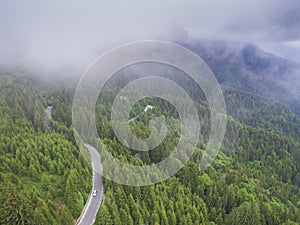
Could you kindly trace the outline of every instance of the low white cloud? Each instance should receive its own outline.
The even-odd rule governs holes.
[[[299,32],[300,16],[300,3],[296,0],[254,0],[250,1],[228,0],[221,1],[215,0],[206,1],[188,0],[184,1],[180,0],[133,0],[129,1],[75,0],[46,0],[42,1],[36,0],[10,1],[0,1],[0,47],[1,51],[0,62],[23,62],[29,64],[39,64],[50,67],[66,64],[76,65],[90,61],[93,56],[118,44],[131,41],[156,38],[165,35],[169,27],[174,25],[182,27],[192,35],[201,38],[224,39],[239,41],[266,42],[280,43],[294,41],[300,38]]]
[[[286,46],[296,48],[300,48],[300,40],[295,40],[297,41],[291,41],[283,42],[282,44]]]

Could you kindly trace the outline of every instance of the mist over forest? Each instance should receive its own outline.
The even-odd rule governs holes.
[[[300,2],[296,0],[210,1],[177,0],[127,1],[71,0],[51,1],[21,0],[0,1],[0,224],[57,225],[61,224],[130,225],[191,225],[198,224],[300,225]],[[213,78],[208,82],[204,79],[209,88],[213,80],[217,85],[209,90],[219,94],[216,102],[225,104],[226,111],[219,110],[196,82],[183,70],[163,63],[147,62],[128,65],[110,75],[101,91],[95,99],[92,109],[88,108],[94,99],[88,97],[99,89],[98,80],[103,80],[107,74],[92,73],[97,80],[84,80],[84,75],[96,68],[93,63],[122,46],[151,39],[172,46],[203,60],[204,67]],[[128,102],[132,96],[125,96],[124,87],[145,78],[147,73],[153,79],[160,77],[159,83],[148,82],[128,93],[139,96],[143,90],[168,93],[169,100],[154,96],[143,97],[128,108]],[[178,85],[188,94],[189,102],[180,95],[171,94],[162,81],[168,80],[173,85]],[[194,138],[193,131],[198,129],[183,130],[183,121],[195,121],[196,116],[199,120],[199,134]],[[210,137],[213,129],[224,130],[224,138],[212,147]],[[183,64],[194,69],[191,58],[175,54]],[[123,61],[117,58],[103,65],[104,70]],[[179,110],[171,102],[176,103],[190,118],[183,120]],[[114,120],[112,115],[122,118],[128,112],[128,121]],[[171,53],[163,49],[156,49],[155,54]],[[165,168],[155,166],[162,162],[169,162]],[[113,107],[116,99],[120,102],[118,111]],[[201,167],[203,161],[208,162],[205,168]],[[172,161],[167,161],[170,156],[175,156]],[[169,176],[174,168],[177,172]]]

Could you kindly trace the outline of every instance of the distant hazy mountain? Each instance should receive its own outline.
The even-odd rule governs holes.
[[[197,40],[184,36],[180,35],[181,39],[176,38],[178,43],[190,49],[201,57],[208,65],[214,73],[220,83],[227,86],[266,97],[279,100],[288,106],[292,110],[298,114],[300,114],[300,65],[272,54],[266,52],[256,45],[251,43],[246,43],[221,41]]]

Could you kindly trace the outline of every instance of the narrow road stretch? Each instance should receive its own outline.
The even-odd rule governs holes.
[[[78,219],[76,225],[90,225],[94,223],[96,218],[96,216],[102,202],[104,194],[103,193],[103,187],[101,175],[96,171],[100,171],[102,174],[102,167],[101,162],[100,155],[96,149],[92,146],[88,144],[84,144],[90,152],[91,156],[92,163],[93,169],[93,188],[88,200],[82,212],[80,217]],[[147,106],[141,114],[147,112],[148,110],[153,108],[153,106],[149,105],[147,105]],[[94,196],[93,197],[93,193],[96,189],[98,195]],[[138,117],[137,116],[133,118],[130,121],[134,120]]]
[[[48,106],[45,111],[47,118],[51,120],[52,118],[51,112],[52,108],[52,106]]]
[[[96,216],[102,202],[104,194],[103,189],[102,179],[100,173],[96,171],[98,171],[102,172],[102,167],[101,162],[100,155],[96,149],[92,146],[88,144],[84,144],[90,152],[91,156],[93,171],[93,187],[92,192],[91,192],[82,212],[80,216],[76,222],[76,225],[90,225],[94,223],[96,218]],[[52,106],[48,106],[45,111],[47,118],[51,120],[52,118],[51,112],[52,108]],[[95,189],[97,191],[97,195],[93,197],[93,193]]]
[[[96,171],[102,171],[102,167],[99,153],[98,152],[94,147],[88,144],[84,144],[88,149],[90,151],[93,169],[93,188],[88,200],[76,224],[81,225],[90,225],[94,223],[96,218],[96,216],[102,202],[104,194],[103,193],[103,186],[101,176],[99,172]],[[93,191],[96,190],[98,195],[94,196],[93,195]]]

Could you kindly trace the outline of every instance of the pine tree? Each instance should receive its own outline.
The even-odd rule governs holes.
[[[23,225],[32,224],[32,219],[31,221],[32,216],[31,207],[28,200],[23,196],[19,193],[17,191],[11,182],[7,181],[6,187],[6,191],[3,196],[3,203],[0,207],[0,223],[3,224],[10,224]]]

